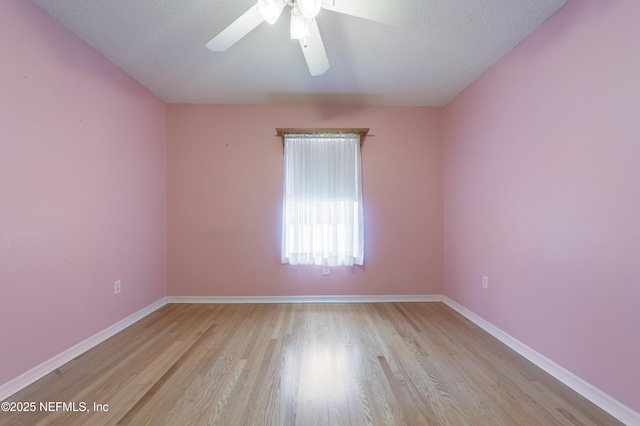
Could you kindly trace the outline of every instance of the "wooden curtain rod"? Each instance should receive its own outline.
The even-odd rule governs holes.
[[[286,134],[321,134],[326,133],[330,134],[334,133],[335,134],[354,133],[360,135],[360,142],[361,146],[370,129],[368,128],[276,128],[277,135],[282,137],[283,147],[284,149],[284,140]]]

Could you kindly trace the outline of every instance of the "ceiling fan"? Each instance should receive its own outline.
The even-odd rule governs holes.
[[[290,38],[299,40],[310,74],[316,76],[325,73],[330,66],[315,17],[324,9],[387,24],[397,25],[411,16],[414,0],[257,0],[257,3],[213,38],[205,46],[211,50],[220,52],[225,51],[264,21],[270,24],[274,24],[280,16],[285,6],[291,7]]]

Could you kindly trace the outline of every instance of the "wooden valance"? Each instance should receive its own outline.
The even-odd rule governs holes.
[[[284,147],[284,139],[286,134],[337,134],[354,133],[360,135],[360,145],[362,146],[365,137],[368,133],[370,129],[368,128],[276,128],[277,135],[282,137],[283,149]]]

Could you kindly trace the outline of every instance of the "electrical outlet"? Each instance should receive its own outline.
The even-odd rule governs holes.
[[[330,269],[328,264],[323,264],[322,274],[325,275],[330,275]]]
[[[487,289],[489,285],[489,280],[487,276],[483,276],[482,281],[482,287],[485,289]]]
[[[121,292],[121,282],[122,281],[118,280],[114,282],[114,294],[117,294]]]

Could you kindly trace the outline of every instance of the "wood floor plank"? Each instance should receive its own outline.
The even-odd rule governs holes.
[[[177,304],[167,305],[9,398],[7,401],[43,403],[54,402],[86,404],[87,412],[39,409],[32,413],[0,412],[0,425],[174,425],[179,424],[244,425],[543,425],[619,425],[617,421],[442,303],[364,303],[360,304]]]

